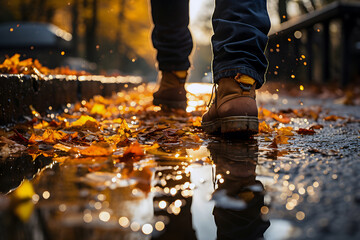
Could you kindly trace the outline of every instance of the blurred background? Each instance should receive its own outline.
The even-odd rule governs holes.
[[[152,25],[148,0],[69,0],[65,1],[51,0],[0,0],[0,60],[15,53],[20,53],[23,58],[35,58],[48,67],[66,65],[78,70],[84,70],[96,74],[116,75],[123,74],[140,75],[149,81],[155,81],[157,72],[156,70],[155,51],[150,40]],[[268,0],[268,9],[272,24],[267,52],[270,61],[268,79],[280,80],[319,81],[332,81],[344,84],[359,81],[360,27],[358,1],[306,0]],[[195,42],[192,58],[191,81],[211,82],[211,51],[210,40],[212,33],[210,21],[214,5],[214,0],[190,0],[190,26]]]

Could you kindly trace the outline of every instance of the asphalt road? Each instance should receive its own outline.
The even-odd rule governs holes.
[[[269,143],[263,141],[263,136],[258,137],[260,150],[259,161],[263,175],[272,177],[276,180],[270,182],[265,188],[267,190],[266,197],[270,206],[270,210],[267,217],[275,221],[280,219],[288,221],[294,228],[287,228],[289,239],[360,239],[360,185],[360,178],[359,174],[360,168],[360,125],[359,121],[350,121],[346,119],[340,119],[336,121],[324,121],[322,117],[333,115],[360,120],[360,107],[335,104],[336,99],[328,99],[280,97],[265,94],[259,96],[259,102],[267,108],[277,111],[281,109],[298,109],[310,107],[321,107],[322,110],[318,121],[301,118],[294,119],[289,125],[295,128],[301,127],[305,128],[315,124],[321,124],[325,127],[320,130],[316,130],[316,134],[303,136],[296,135],[290,140],[288,145],[281,145],[277,151],[285,151],[285,154],[269,155],[266,147]],[[272,235],[271,239],[277,239],[276,235]]]

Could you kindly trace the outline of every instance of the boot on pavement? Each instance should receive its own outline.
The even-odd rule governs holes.
[[[187,104],[186,91],[184,86],[186,81],[187,75],[187,71],[161,71],[160,86],[157,92],[153,93],[153,104],[164,108],[175,109],[186,109]]]
[[[210,134],[219,133],[227,134],[234,133],[239,137],[252,135],[258,133],[258,111],[255,96],[255,80],[246,75],[238,74],[236,77],[220,79],[216,90],[216,85],[214,85],[215,90],[215,97],[208,110],[203,116],[201,125],[204,131]]]

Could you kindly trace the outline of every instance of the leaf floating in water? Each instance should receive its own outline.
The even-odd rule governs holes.
[[[113,153],[113,149],[112,146],[106,143],[97,143],[93,144],[89,147],[87,147],[83,149],[78,149],[78,152],[83,156],[108,156],[112,154]]]
[[[125,151],[122,157],[122,159],[126,161],[127,160],[134,160],[139,159],[145,155],[144,152],[143,148],[141,146],[138,142],[133,142]]]
[[[32,202],[32,198],[35,193],[32,184],[28,181],[26,180],[12,193],[11,198],[12,201],[15,206],[14,211],[17,216],[24,222],[28,221],[30,218],[34,208],[34,203]]]

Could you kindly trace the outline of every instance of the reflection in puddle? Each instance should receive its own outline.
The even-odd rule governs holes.
[[[261,182],[256,180],[256,175],[255,171],[257,162],[257,158],[258,146],[257,141],[236,142],[228,142],[222,141],[219,143],[214,143],[209,145],[212,157],[216,165],[215,182],[217,188],[213,194],[213,199],[215,202],[215,207],[213,211],[214,216],[217,227],[217,239],[262,239],[264,233],[269,226],[269,221],[263,219],[261,210],[264,206],[264,188]]]
[[[340,149],[327,149],[327,142],[319,141],[325,134],[320,129],[332,130],[331,141],[335,135],[340,143],[344,138],[333,125],[322,122],[320,112],[312,114],[307,109],[278,111],[276,105],[271,111],[261,108],[260,134],[250,141],[226,141],[205,135],[200,129],[201,115],[211,94],[198,91],[205,86],[189,85],[189,111],[163,112],[151,105],[151,94],[119,93],[109,100],[99,97],[76,104],[63,115],[42,117],[37,116],[29,123],[21,124],[13,129],[16,133],[1,131],[0,147],[4,152],[0,161],[0,238],[11,239],[54,239],[207,239],[225,238],[242,239],[265,235],[268,239],[285,239],[289,236],[294,237],[293,228],[285,219],[289,220],[296,227],[306,225],[300,232],[309,237],[326,228],[334,229],[331,233],[348,228],[331,220],[338,210],[356,213],[357,199],[353,193],[356,184],[347,184],[343,179],[356,179],[356,168],[351,164],[343,164],[345,153],[356,152],[357,129],[351,126],[353,144]],[[332,214],[320,212],[319,206],[327,207],[336,203],[340,206]],[[16,192],[25,192],[26,185],[35,191],[26,196],[16,198]],[[345,215],[343,223],[352,227],[354,217],[350,218]],[[27,147],[26,152],[18,148],[18,142]],[[345,199],[345,204],[332,197]],[[313,127],[317,134],[310,134]],[[353,121],[344,119],[349,125]]]
[[[5,194],[12,190],[17,188],[22,182],[25,179],[31,180],[39,173],[42,168],[49,166],[52,162],[52,158],[45,156],[41,154],[34,159],[31,155],[23,155],[16,157],[9,157],[6,159],[0,159],[0,193]]]
[[[191,182],[195,184],[192,206],[191,207],[192,218],[193,222],[193,226],[196,232],[197,239],[215,239],[216,233],[216,226],[212,212],[214,206],[214,202],[210,201],[212,192],[214,191],[213,177],[214,173],[214,165],[206,165],[204,166],[194,166],[190,167],[191,177]]]
[[[203,146],[195,150],[187,150],[183,159],[178,156],[171,158],[167,155],[154,155],[155,160],[142,162],[129,170],[125,164],[112,167],[112,160],[104,158],[95,162],[91,159],[77,160],[54,164],[46,170],[33,182],[37,198],[34,202],[36,209],[27,225],[36,225],[31,231],[32,236],[54,239],[104,239],[121,237],[125,239],[254,239],[262,237],[269,225],[269,221],[263,219],[262,215],[268,213],[268,207],[264,206],[264,188],[255,172],[257,165],[258,145],[256,140],[244,142],[230,142],[213,140],[207,147]],[[13,233],[9,231],[7,236],[11,237]]]
[[[265,239],[270,240],[285,240],[290,238],[291,237],[295,237],[298,233],[294,227],[288,221],[277,219],[274,219],[270,220],[270,226],[264,235]]]

